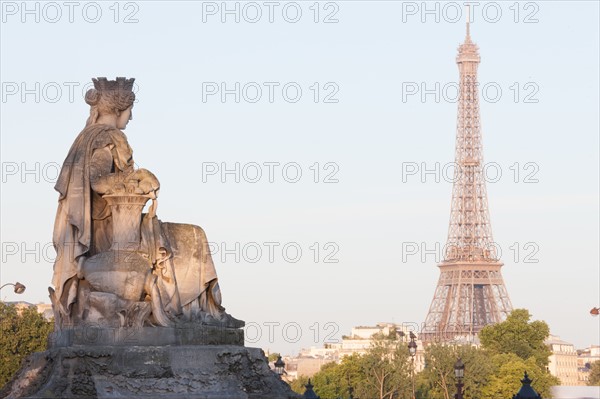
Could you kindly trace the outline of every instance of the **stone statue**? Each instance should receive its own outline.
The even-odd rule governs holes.
[[[221,294],[216,273],[204,231],[199,226],[162,222],[156,216],[159,181],[149,170],[135,169],[131,148],[123,131],[131,119],[135,95],[132,90],[134,79],[118,78],[114,81],[99,78],[93,79],[94,87],[86,92],[85,101],[92,107],[85,127],[75,140],[64,162],[55,188],[59,193],[59,204],[54,227],[53,242],[58,255],[54,264],[53,288],[49,289],[55,314],[56,330],[91,322],[108,327],[174,326],[180,323],[196,323],[240,329],[245,323],[227,314],[221,304]],[[146,214],[141,212],[148,201],[152,201]]]
[[[76,138],[65,160],[55,188],[61,194],[52,238],[58,254],[54,265],[53,288],[49,289],[55,315],[55,330],[48,339],[48,350],[30,355],[10,382],[0,389],[0,397],[14,399],[51,398],[145,398],[300,399],[270,367],[262,349],[244,347],[244,322],[227,314],[221,304],[221,295],[205,232],[199,226],[162,222],[156,217],[159,181],[151,171],[135,168],[131,149],[123,131],[130,119],[135,96],[132,90],[134,79],[117,78],[114,82],[99,77],[84,98],[91,108],[85,128]]]

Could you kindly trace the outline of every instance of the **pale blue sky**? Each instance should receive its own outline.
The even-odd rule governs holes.
[[[249,23],[253,10],[242,1],[240,23],[234,23],[234,16],[204,15],[216,2],[121,2],[116,24],[113,2],[97,3],[103,14],[96,24],[85,21],[95,17],[93,5],[81,1],[70,24],[66,6],[56,24],[56,10],[39,2],[39,16],[22,14],[21,2],[3,2],[0,50],[1,79],[2,234],[3,254],[0,282],[19,280],[29,287],[20,297],[3,289],[1,300],[47,301],[47,290],[52,274],[52,262],[29,253],[22,262],[22,250],[50,244],[57,198],[51,178],[87,119],[88,107],[81,98],[82,86],[95,76],[135,76],[138,89],[134,118],[126,130],[137,164],[154,172],[162,183],[158,214],[162,220],[200,224],[217,249],[260,243],[264,252],[256,264],[230,256],[214,255],[226,307],[234,316],[262,326],[262,339],[247,344],[293,354],[301,347],[322,345],[328,321],[339,326],[338,338],[353,326],[386,321],[423,323],[439,276],[434,257],[402,256],[403,243],[426,243],[427,250],[445,242],[450,208],[451,183],[402,175],[403,164],[424,163],[427,168],[453,161],[457,104],[442,98],[410,96],[403,102],[403,87],[424,82],[429,89],[457,81],[456,50],[465,35],[464,16],[452,24],[454,3],[427,3],[440,14],[421,14],[421,2],[345,1],[318,3],[320,23],[314,23],[314,2],[297,2],[303,14],[298,23],[287,22],[281,12],[286,5],[288,19],[294,17],[295,5],[280,1],[269,24],[267,7],[258,2],[264,15],[258,23]],[[600,305],[598,231],[599,2],[483,2],[475,8],[471,33],[481,52],[480,83],[503,90],[498,102],[480,100],[485,161],[500,164],[503,178],[488,185],[493,233],[503,252],[503,275],[514,306],[528,308],[536,319],[547,320],[553,333],[581,347],[598,342],[600,319],[589,316],[589,308]],[[299,164],[303,174],[298,184],[285,182],[278,167],[272,184],[265,175],[257,184],[202,175],[209,162],[226,165],[273,162]],[[231,94],[223,104],[216,95],[202,101],[203,82],[259,83],[264,89],[261,101],[235,103]],[[285,102],[280,87],[294,81],[303,89],[297,103]],[[282,338],[282,325],[296,321],[303,331],[298,343]],[[304,251],[298,263],[287,262],[280,249],[292,241]],[[538,183],[523,183],[526,163],[536,164]],[[327,162],[337,165],[337,183],[323,184]],[[22,82],[31,90],[40,82],[40,103],[31,93],[21,100]],[[322,96],[334,90],[327,83],[337,84],[336,103],[323,103]],[[278,82],[273,103],[268,101],[266,82]],[[322,257],[338,246],[337,263],[325,263]],[[271,262],[264,242],[280,243]],[[30,169],[39,163],[39,183],[34,172],[21,177],[22,165]],[[266,322],[280,322],[270,343]],[[320,183],[313,183],[313,163],[320,163]],[[533,264],[523,261],[532,248],[539,248]],[[321,101],[313,102],[313,83],[319,82]],[[75,82],[75,99],[70,101],[66,82]],[[318,263],[310,247],[317,241],[321,248]],[[516,184],[511,166],[518,162],[521,173]],[[322,19],[332,12],[339,23],[322,23]],[[536,88],[535,103],[523,102]],[[131,12],[138,23],[122,22]],[[497,23],[491,22],[498,7],[502,13]],[[515,241],[521,249],[517,260],[513,249]],[[320,332],[315,344],[315,321]],[[523,23],[526,16],[538,23]],[[514,101],[516,86],[521,97]]]

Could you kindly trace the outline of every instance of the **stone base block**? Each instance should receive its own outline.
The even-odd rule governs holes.
[[[161,346],[81,346],[59,347],[30,356],[16,376],[0,393],[0,397],[15,398],[95,398],[244,399],[295,399],[299,398],[269,367],[264,353],[261,349],[227,345],[200,346],[196,345]]]
[[[49,339],[50,347],[87,346],[148,346],[183,345],[229,345],[244,346],[244,333],[243,329],[238,329],[215,326],[195,324],[189,323],[174,327],[146,327],[112,328],[100,327],[94,324],[65,329],[51,333]]]

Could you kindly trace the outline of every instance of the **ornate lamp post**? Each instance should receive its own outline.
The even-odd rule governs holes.
[[[281,378],[285,372],[285,364],[280,354],[274,364],[275,369],[275,373]]]
[[[410,341],[408,345],[409,353],[411,357],[412,366],[411,369],[412,391],[412,399],[416,399],[415,392],[415,382],[414,378],[415,362],[415,357],[417,350],[417,345],[415,341],[416,337],[411,330],[410,335]]]
[[[9,285],[15,286],[14,287],[14,293],[18,294],[22,294],[25,291],[26,287],[26,286],[18,282],[14,283],[7,283],[1,286],[0,285],[0,290],[5,287]]]
[[[521,379],[522,386],[518,393],[512,397],[514,399],[542,399],[540,395],[531,387],[532,380],[528,376],[527,372],[525,372],[523,381]]]
[[[302,397],[304,399],[320,399],[320,397],[314,392],[313,387],[314,387],[311,383],[310,377],[308,381],[309,382],[305,385],[305,389],[306,389]]]
[[[464,376],[465,366],[461,359],[462,358],[458,358],[457,362],[455,363],[454,368],[455,375],[457,382],[456,384],[457,392],[455,395],[455,399],[463,399],[463,392],[462,390],[464,386],[463,381]]]

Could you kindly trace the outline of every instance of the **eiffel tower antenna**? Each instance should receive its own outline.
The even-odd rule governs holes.
[[[484,172],[482,141],[480,122],[477,71],[480,59],[477,45],[470,39],[470,8],[465,40],[459,47],[456,60],[460,75],[460,89],[458,107],[455,158],[455,169],[447,243],[443,261],[439,264],[440,276],[421,336],[425,340],[449,341],[459,337],[471,339],[486,325],[503,321],[512,309],[500,270],[503,265],[498,259],[492,234]]]
[[[467,8],[466,27],[466,39],[467,37],[469,41],[470,39],[470,19],[471,15],[470,4],[467,4]]]

